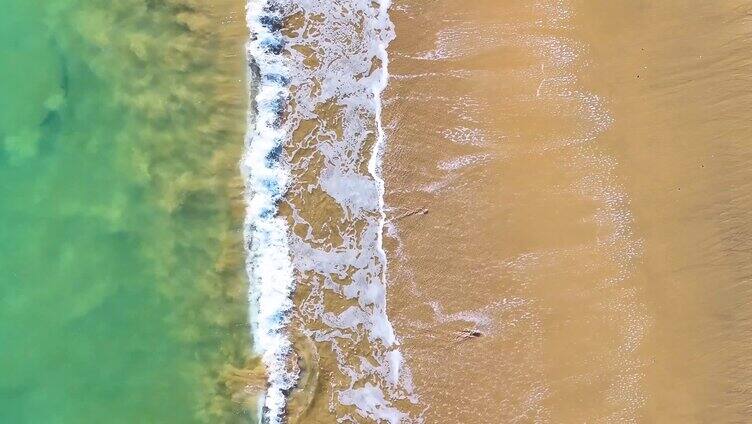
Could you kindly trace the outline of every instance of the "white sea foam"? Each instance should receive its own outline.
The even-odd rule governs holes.
[[[438,168],[444,171],[453,171],[468,167],[469,166],[474,166],[483,163],[487,161],[491,158],[491,154],[479,154],[477,155],[465,155],[451,160],[443,161],[438,164]]]
[[[294,104],[288,117],[292,127],[305,120],[317,119],[320,125],[308,135],[307,145],[313,146],[324,159],[317,181],[291,185],[291,195],[308,193],[312,185],[326,193],[340,207],[342,219],[338,237],[323,243],[308,236],[290,235],[294,270],[302,275],[314,276],[312,293],[300,307],[302,318],[314,340],[328,345],[337,358],[339,377],[330,380],[331,389],[335,396],[331,401],[354,407],[361,418],[397,423],[410,421],[411,417],[398,404],[403,401],[415,402],[408,371],[403,363],[395,332],[386,315],[386,258],[382,239],[385,225],[384,188],[380,166],[385,140],[381,114],[382,104],[381,94],[389,80],[387,46],[395,35],[388,13],[391,1],[351,0],[291,0],[284,3],[286,13],[302,16],[305,22],[303,29],[289,32],[287,39],[292,66],[291,85],[294,89]],[[322,109],[336,110],[333,124],[316,114]],[[324,301],[324,292],[340,298],[345,306],[332,305]],[[302,214],[293,213],[296,225],[311,227]],[[316,66],[307,65],[308,52],[315,52]],[[362,352],[362,346],[368,346],[369,352]]]
[[[288,183],[289,172],[280,162],[282,146],[289,132],[281,120],[281,113],[290,92],[286,86],[288,73],[285,61],[279,50],[282,40],[277,28],[282,19],[267,0],[250,0],[247,10],[247,20],[252,36],[247,45],[251,82],[254,95],[241,167],[246,186],[247,213],[244,231],[247,250],[247,270],[250,282],[249,296],[251,313],[250,317],[254,348],[262,357],[268,373],[268,388],[263,401],[263,422],[271,424],[282,423],[285,404],[285,392],[294,386],[298,375],[286,368],[286,362],[293,348],[285,330],[293,304],[291,299],[294,283],[289,247],[288,224],[277,216],[277,203],[281,198]]]
[[[298,376],[284,366],[293,348],[285,330],[293,304],[290,299],[296,276],[315,275],[313,286],[298,310],[307,332],[318,343],[328,343],[336,358],[341,377],[329,381],[336,396],[329,401],[353,407],[360,417],[395,423],[414,421],[408,412],[403,411],[399,403],[417,401],[394,331],[386,315],[386,258],[382,239],[385,225],[384,182],[379,175],[385,136],[381,120],[382,92],[389,81],[387,47],[395,33],[388,15],[390,0],[249,0],[247,18],[252,37],[248,44],[255,101],[242,167],[247,182],[248,210],[246,228],[254,342],[269,371],[269,386],[264,403],[264,422],[281,423],[286,391],[293,387]],[[277,217],[277,203],[287,190],[290,198],[309,193],[315,185],[339,205],[344,220],[336,224],[343,227],[339,239],[324,240],[290,232],[286,221]],[[295,177],[304,165],[285,164],[281,148],[302,121],[318,120],[319,124],[305,139],[325,161],[316,181],[298,182]],[[337,129],[318,116],[321,107],[336,106]],[[327,291],[349,302],[349,306],[337,310],[323,300]],[[303,17],[301,28],[288,28],[284,36],[279,31],[285,17]],[[304,213],[290,202],[295,225],[311,228]],[[356,347],[366,345],[372,350],[353,357]],[[315,54],[314,67],[308,59]]]

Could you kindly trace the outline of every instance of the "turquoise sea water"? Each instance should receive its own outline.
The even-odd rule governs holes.
[[[5,0],[0,18],[0,423],[134,423],[247,422],[251,414],[230,398],[233,390],[223,377],[230,365],[241,369],[248,362],[249,343],[238,214],[230,201],[242,139],[243,105],[236,97],[219,95],[237,75],[216,67],[221,44],[197,2],[137,0]]]

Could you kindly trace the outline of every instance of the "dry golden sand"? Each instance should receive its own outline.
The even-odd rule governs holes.
[[[750,213],[752,209],[749,76],[752,6],[740,1],[519,1],[397,0],[391,10],[398,37],[390,46],[390,80],[383,119],[390,135],[384,161],[388,203],[394,228],[390,239],[389,310],[424,408],[426,423],[601,422],[739,423],[752,421],[750,375]]]

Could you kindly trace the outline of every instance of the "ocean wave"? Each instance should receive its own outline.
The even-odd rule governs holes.
[[[295,385],[298,375],[286,366],[293,348],[286,330],[293,305],[291,296],[295,286],[289,248],[289,229],[286,221],[278,216],[278,205],[289,182],[289,172],[280,160],[288,131],[282,116],[289,95],[289,71],[282,52],[284,41],[280,33],[283,18],[273,3],[267,0],[250,0],[247,10],[247,21],[252,35],[247,45],[249,64],[249,77],[254,95],[249,116],[249,124],[241,168],[246,184],[246,220],[244,228],[247,252],[246,264],[250,283],[249,293],[251,329],[256,353],[262,356],[268,375],[268,387],[262,400],[261,421],[270,424],[283,423],[286,395]]]

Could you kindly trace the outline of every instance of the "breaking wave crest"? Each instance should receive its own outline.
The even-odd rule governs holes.
[[[247,211],[244,231],[247,251],[247,270],[250,282],[249,295],[251,312],[250,319],[255,351],[262,356],[268,375],[268,388],[262,400],[262,422],[272,424],[283,423],[286,395],[295,385],[297,373],[286,366],[292,351],[292,343],[286,330],[293,305],[291,298],[294,287],[294,281],[289,249],[289,229],[286,221],[278,216],[278,205],[288,185],[289,172],[280,160],[288,132],[282,116],[289,93],[287,85],[288,71],[282,51],[283,41],[280,33],[282,17],[270,0],[251,0],[248,5],[247,20],[252,36],[247,45],[249,64],[249,78],[253,91],[249,122],[241,168],[246,185]]]

